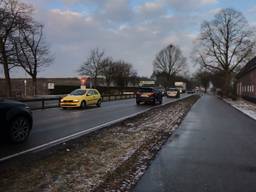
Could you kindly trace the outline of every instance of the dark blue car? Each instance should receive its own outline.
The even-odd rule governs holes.
[[[23,103],[16,101],[8,100],[4,99],[0,99],[0,114],[1,132],[1,137],[6,138],[11,142],[14,143],[21,143],[27,140],[29,136],[33,124],[32,113],[29,107]]]

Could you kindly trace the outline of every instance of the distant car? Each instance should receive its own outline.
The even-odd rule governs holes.
[[[169,88],[167,91],[167,97],[172,98],[170,97],[175,98],[179,98],[180,96],[180,90],[176,88]]]
[[[21,143],[27,140],[30,134],[30,132],[32,128],[33,122],[32,113],[30,109],[26,104],[16,101],[15,101],[4,99],[0,100],[0,111],[1,135],[8,139],[8,141],[12,142],[13,143]]]
[[[187,90],[187,93],[190,94],[194,94],[195,92],[195,90]]]
[[[140,87],[137,92],[136,95],[136,101],[137,105],[139,105],[143,102],[144,103],[150,103],[155,104],[157,103],[162,104],[162,100],[163,96],[161,90],[157,89],[158,88],[148,87]]]
[[[166,96],[166,90],[161,88],[162,89],[158,89],[161,91],[162,95],[162,96]]]
[[[60,107],[64,108],[62,109],[71,108],[81,108],[83,109],[90,105],[95,105],[99,107],[101,106],[102,98],[98,90],[94,89],[77,89],[73,91],[70,94],[61,99],[60,103]]]

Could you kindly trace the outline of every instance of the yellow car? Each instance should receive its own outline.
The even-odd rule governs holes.
[[[101,106],[102,98],[98,90],[94,89],[76,89],[69,94],[60,100],[60,107],[64,108],[62,109],[69,108],[79,107],[83,109],[87,107],[85,106],[91,105],[95,105],[99,107]]]

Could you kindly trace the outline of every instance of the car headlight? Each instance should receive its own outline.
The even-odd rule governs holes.
[[[79,100],[73,100],[73,102],[79,102]]]
[[[25,109],[30,110],[31,110],[29,106],[25,106]]]
[[[64,102],[64,99],[61,99],[61,102]]]

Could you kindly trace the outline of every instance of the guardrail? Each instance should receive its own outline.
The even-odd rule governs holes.
[[[59,107],[60,101],[64,96],[57,96],[55,97],[49,97],[33,98],[29,98],[19,99],[17,100],[25,103],[32,109],[42,109]],[[113,101],[118,100],[128,99],[135,98],[135,94],[120,94],[118,95],[104,95],[102,96],[103,102]]]

